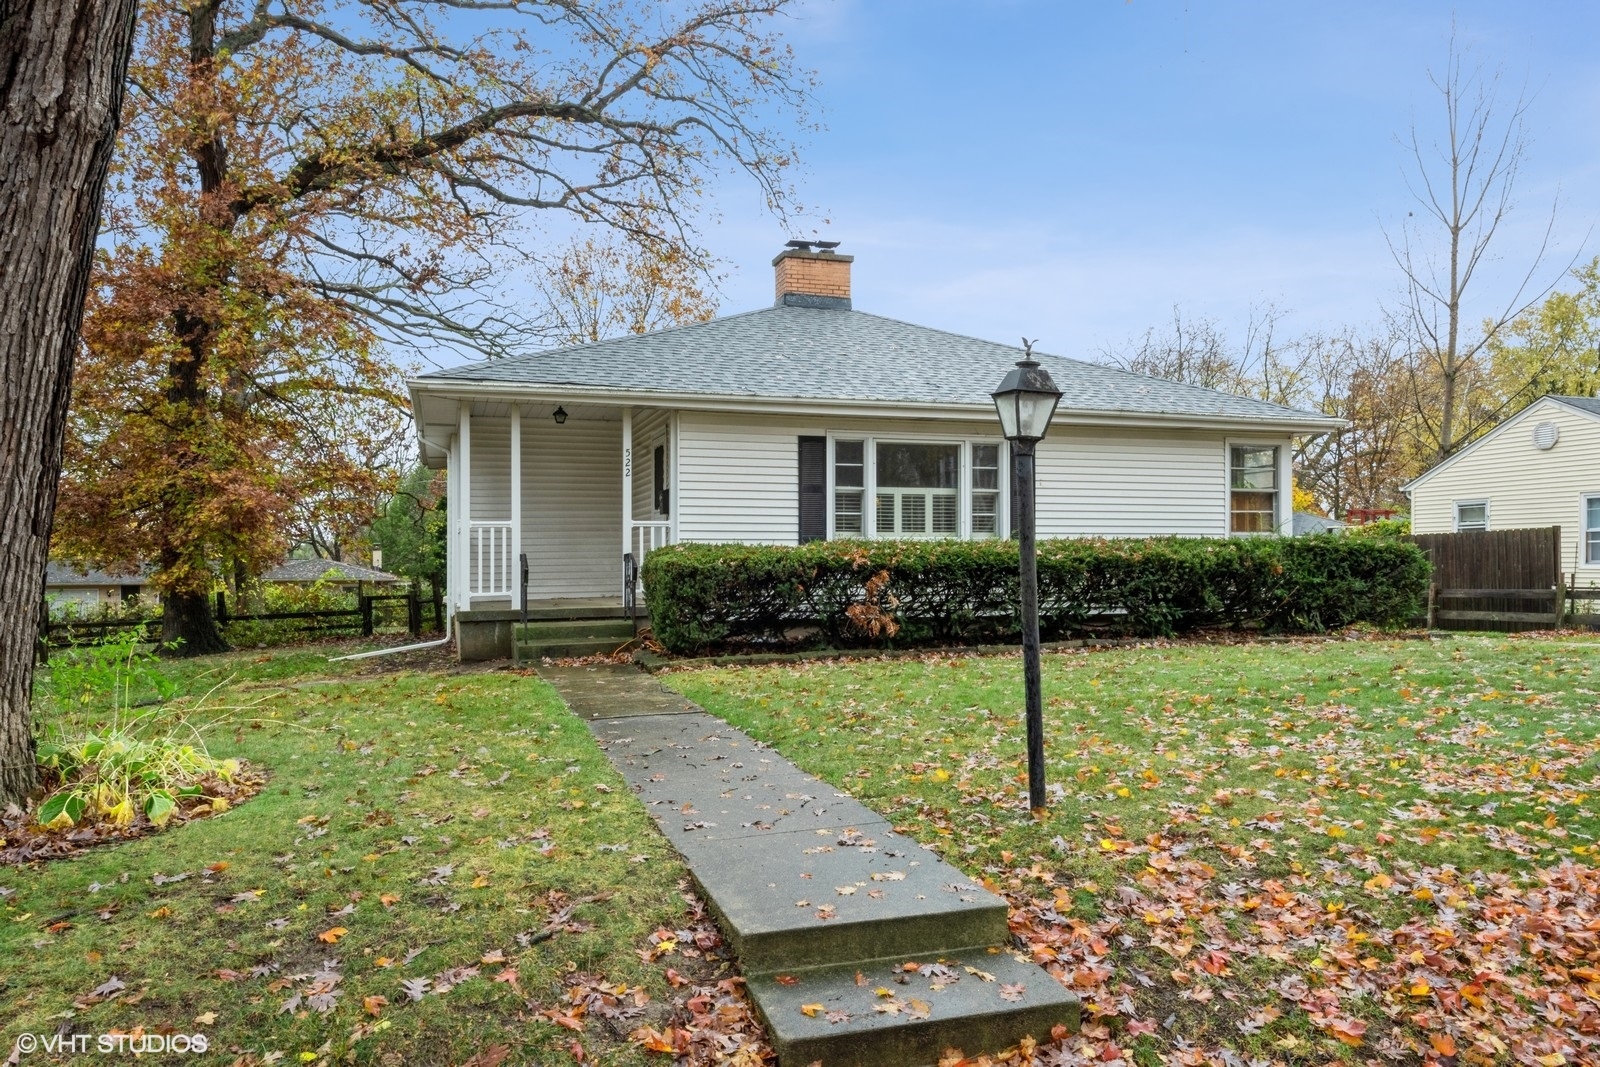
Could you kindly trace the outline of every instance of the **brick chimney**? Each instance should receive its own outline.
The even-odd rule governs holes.
[[[776,305],[845,310],[851,309],[851,286],[850,277],[852,256],[837,254],[834,250],[838,242],[791,241],[788,248],[772,260],[775,271]]]

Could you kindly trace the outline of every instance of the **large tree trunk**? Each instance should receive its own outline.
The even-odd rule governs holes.
[[[0,184],[0,620],[0,786],[0,805],[24,802],[36,784],[36,771],[29,715],[37,626],[74,361],[107,170],[114,142],[137,9],[136,0],[0,0],[0,165],[6,172]]]
[[[200,594],[178,592],[166,594],[163,598],[163,644],[176,644],[174,654],[181,656],[197,656],[229,651],[230,647],[217,624],[212,610],[210,597]]]

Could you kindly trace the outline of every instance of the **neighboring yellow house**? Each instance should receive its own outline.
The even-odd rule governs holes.
[[[1410,495],[1412,532],[1422,534],[1479,529],[1493,530],[1561,526],[1561,571],[1576,576],[1576,586],[1600,585],[1600,398],[1547,395],[1402,488]]]

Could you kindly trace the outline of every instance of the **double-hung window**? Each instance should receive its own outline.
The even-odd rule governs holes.
[[[999,537],[1000,531],[1000,446],[992,443],[973,443],[971,447],[971,534],[973,538]]]
[[[831,440],[831,537],[929,538],[970,536],[980,538],[1001,536],[1003,515],[1001,449],[994,441],[854,439],[838,437]]]
[[[1600,565],[1600,494],[1585,496],[1583,503],[1584,558],[1587,565]]]
[[[834,535],[840,537],[861,537],[866,535],[864,520],[865,472],[865,443],[861,441],[840,441],[834,444]]]
[[[1270,534],[1276,531],[1279,488],[1278,460],[1279,450],[1276,446],[1247,445],[1230,445],[1229,450],[1230,532],[1234,534]]]

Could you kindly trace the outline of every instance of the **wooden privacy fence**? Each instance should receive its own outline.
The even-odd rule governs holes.
[[[1575,589],[1560,569],[1561,527],[1556,527],[1414,535],[1409,539],[1427,553],[1433,566],[1426,621],[1430,628],[1509,631],[1556,627],[1568,619],[1568,602],[1600,600],[1600,589]]]
[[[231,614],[225,593],[216,593],[215,616],[219,625],[240,622],[299,622],[291,629],[309,633],[356,630],[364,637],[371,636],[379,625],[399,625],[398,610],[391,605],[404,603],[404,626],[413,637],[423,631],[423,613],[421,599],[414,590],[405,593],[383,594],[358,594],[355,608]],[[48,662],[49,649],[99,641],[118,631],[141,628],[143,639],[152,642],[160,639],[162,619],[157,617],[101,620],[43,620],[40,633],[39,652],[41,662]]]

